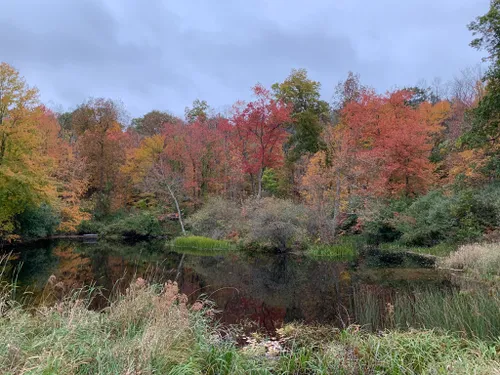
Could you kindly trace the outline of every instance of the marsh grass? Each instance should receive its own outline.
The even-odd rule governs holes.
[[[199,236],[187,236],[185,237],[177,237],[172,241],[171,245],[174,249],[201,250],[220,250],[224,251],[229,250],[236,250],[236,245],[230,241],[222,240],[217,240],[205,237]]]
[[[497,279],[500,277],[500,243],[486,243],[482,244],[472,244],[463,246],[440,262],[440,266],[444,268],[458,269],[463,270],[477,279],[486,279],[490,278]]]
[[[336,243],[332,244],[314,244],[309,247],[307,254],[313,257],[324,257],[342,260],[353,260],[358,256],[359,250],[363,243],[361,237],[351,236],[343,236],[338,239]]]
[[[431,329],[436,327],[471,338],[476,338],[484,340],[494,340],[500,338],[500,292],[494,289],[488,290],[463,291],[451,290],[441,290],[426,288],[405,292],[399,292],[389,297],[382,297],[372,290],[358,290],[354,292],[355,316],[353,320],[371,330],[396,329],[403,330],[412,328]]]

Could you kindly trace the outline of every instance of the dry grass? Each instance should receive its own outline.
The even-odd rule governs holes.
[[[500,276],[500,243],[486,243],[482,244],[474,244],[462,246],[455,252],[451,254],[440,262],[440,266],[446,268],[463,270],[479,278]]]

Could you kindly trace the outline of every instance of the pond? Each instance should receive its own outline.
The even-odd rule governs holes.
[[[220,254],[195,252],[185,253],[174,251],[162,242],[143,242],[133,244],[97,241],[87,242],[72,240],[55,240],[39,242],[14,248],[7,268],[10,278],[17,281],[17,294],[36,298],[61,298],[66,291],[90,285],[100,290],[93,301],[93,308],[105,307],[111,293],[125,291],[131,281],[139,277],[155,282],[177,279],[181,291],[194,301],[198,298],[207,298],[215,303],[221,322],[229,324],[246,322],[271,332],[285,322],[300,321],[307,323],[332,323],[339,326],[355,323],[371,324],[375,328],[383,328],[384,316],[395,302],[396,296],[411,296],[417,287],[445,290],[451,287],[447,276],[430,267],[412,266],[397,260],[368,255],[356,260],[317,258],[291,254],[277,255],[243,252],[231,252]],[[373,309],[372,316],[366,317],[368,304]]]

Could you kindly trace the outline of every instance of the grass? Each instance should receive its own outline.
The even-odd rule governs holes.
[[[464,270],[469,274],[478,279],[496,279],[500,278],[500,243],[491,243],[489,244],[473,244],[463,246],[440,262],[440,266],[445,268],[458,269]]]
[[[174,248],[192,250],[233,250],[236,248],[235,244],[229,241],[223,240],[217,240],[205,237],[199,236],[186,236],[184,237],[179,237],[175,238],[172,242],[172,247]]]
[[[433,330],[388,331],[376,334],[363,331],[357,325],[341,330],[326,326],[287,325],[278,331],[276,340],[255,335],[250,344],[242,347],[236,343],[237,331],[220,327],[213,322],[210,304],[198,302],[190,306],[185,295],[180,294],[176,285],[169,282],[164,285],[149,285],[140,278],[123,295],[115,296],[107,309],[101,312],[89,310],[90,297],[80,291],[52,306],[40,306],[35,309],[14,303],[5,293],[1,296],[0,337],[0,373],[8,375],[21,374],[60,374],[64,375],[115,374],[179,374],[237,375],[242,374],[395,374],[499,374],[498,352],[500,341],[482,341],[476,338],[464,338],[455,334]]]
[[[324,257],[333,258],[341,260],[351,260],[355,259],[358,254],[358,249],[360,248],[362,239],[355,236],[341,236],[337,241],[337,243],[333,244],[314,244],[310,246],[307,252],[308,255],[314,257]]]
[[[500,293],[497,289],[461,292],[425,288],[396,294],[390,298],[378,295],[376,291],[371,289],[358,289],[354,294],[355,316],[353,320],[371,330],[395,329],[402,330],[413,328],[430,329],[437,327],[467,337],[493,341],[500,338]]]

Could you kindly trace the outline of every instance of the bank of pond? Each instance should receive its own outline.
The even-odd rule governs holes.
[[[196,238],[125,243],[86,238],[36,242],[3,250],[0,339],[7,344],[0,351],[0,373],[30,373],[107,374],[135,373],[210,374],[324,374],[331,373],[362,374],[493,373],[499,368],[500,336],[500,289],[494,263],[498,264],[499,244],[465,246],[446,258],[418,254],[418,250],[368,248],[360,250],[348,241],[329,251],[318,246],[309,252],[276,254],[242,250],[230,243]]]

